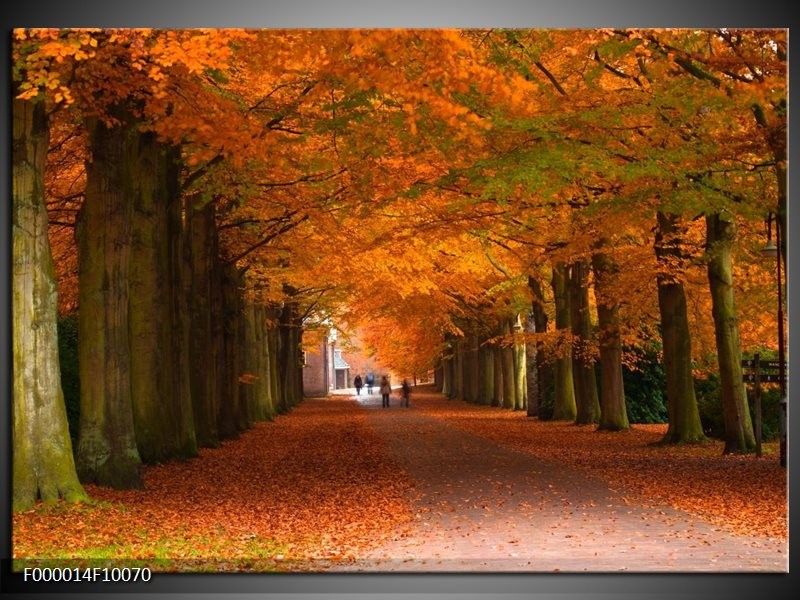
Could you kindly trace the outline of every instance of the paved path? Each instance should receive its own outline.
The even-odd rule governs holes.
[[[724,533],[686,513],[667,507],[639,507],[600,480],[501,446],[450,426],[445,420],[422,415],[412,407],[381,409],[379,395],[362,395],[355,400],[368,412],[369,422],[384,441],[392,457],[413,479],[416,489],[414,522],[396,531],[394,540],[340,570],[372,571],[615,572],[694,571],[717,572],[745,571],[784,572],[788,569],[787,545],[779,541]]]

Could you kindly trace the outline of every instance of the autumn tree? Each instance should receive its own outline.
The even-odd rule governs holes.
[[[48,222],[44,193],[44,165],[48,144],[48,128],[44,98],[39,94],[31,99],[13,99],[13,174],[12,185],[13,315],[13,403],[13,482],[12,501],[14,510],[27,509],[39,498],[49,503],[61,498],[74,502],[83,500],[86,496],[77,478],[61,386],[56,325],[57,304],[55,276],[47,231]],[[15,92],[20,92],[16,81]]]

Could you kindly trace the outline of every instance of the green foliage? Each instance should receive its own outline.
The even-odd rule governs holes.
[[[76,446],[80,412],[80,388],[78,358],[78,320],[77,313],[59,318],[57,325],[59,357],[61,376],[61,383],[65,402],[70,434],[74,448]]]
[[[704,432],[709,438],[724,439],[725,430],[720,393],[720,383],[718,374],[712,372],[707,379],[696,379],[695,384],[699,412]],[[779,439],[779,407],[780,392],[777,385],[769,385],[762,385],[761,397],[762,413],[762,441],[769,441]],[[753,422],[755,422],[754,391],[752,384],[746,384],[748,404]]]
[[[658,356],[656,348],[645,349],[627,348],[626,354],[635,356],[636,368],[630,368],[623,366],[623,380],[628,416],[630,423],[666,423],[668,419],[668,410],[666,398],[666,387],[665,376],[662,363]]]

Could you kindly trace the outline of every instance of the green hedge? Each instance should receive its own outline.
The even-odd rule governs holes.
[[[66,408],[70,434],[74,449],[76,446],[80,413],[80,388],[78,364],[78,322],[77,315],[70,315],[59,318],[57,326],[59,354],[62,387]]]
[[[668,419],[668,412],[665,394],[665,383],[663,367],[659,360],[656,349],[644,350],[629,348],[627,353],[633,353],[636,358],[636,368],[623,367],[623,379],[628,417],[631,423],[666,423]],[[539,410],[539,419],[544,420],[551,420],[553,413],[554,391],[551,383],[541,396]],[[600,365],[596,362],[595,370],[599,391],[600,383]]]

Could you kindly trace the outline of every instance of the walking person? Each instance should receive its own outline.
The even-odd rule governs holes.
[[[367,392],[370,396],[373,392],[374,376],[371,372],[366,375],[366,380]]]
[[[410,400],[411,388],[409,383],[407,379],[404,379],[402,383],[401,389],[402,397],[402,403],[407,409],[410,405],[409,404]]]
[[[390,402],[389,398],[391,393],[391,387],[389,379],[387,375],[384,375],[381,380],[380,388],[380,392],[382,396],[382,407],[386,408],[390,406]]]
[[[360,391],[363,386],[362,378],[361,377],[358,373],[354,379],[354,386],[357,392],[357,395],[360,395]]]

